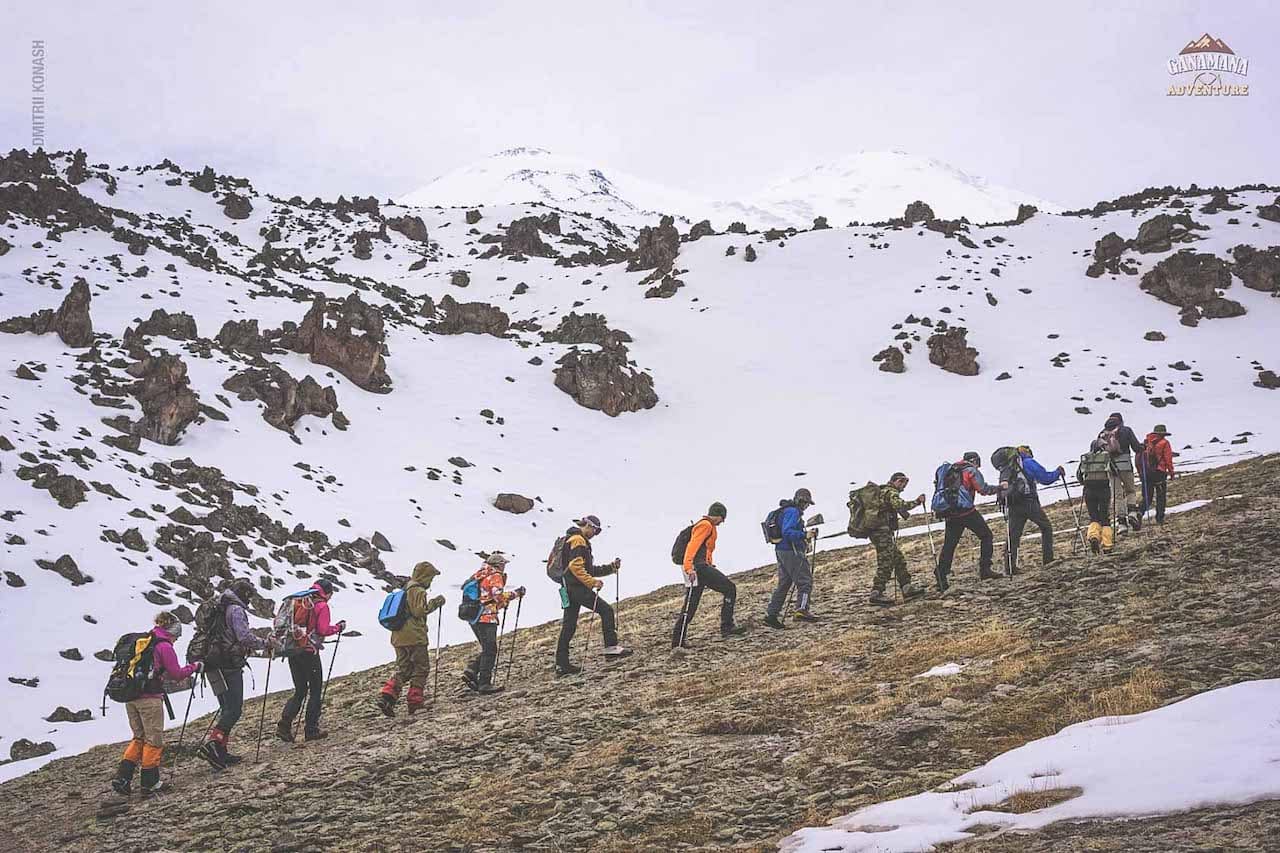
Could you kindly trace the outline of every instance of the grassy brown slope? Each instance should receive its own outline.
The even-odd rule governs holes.
[[[412,720],[385,721],[370,706],[385,667],[334,681],[325,717],[329,740],[300,747],[264,743],[263,758],[217,777],[195,760],[180,765],[174,794],[156,803],[133,802],[128,817],[96,818],[118,747],[106,747],[60,761],[0,788],[0,843],[32,850],[303,850],[544,849],[639,850],[727,846],[766,850],[795,827],[820,823],[869,803],[934,787],[1006,750],[1088,717],[1145,710],[1208,688],[1278,674],[1280,615],[1280,455],[1174,480],[1169,503],[1244,493],[1171,518],[1163,531],[1129,535],[1105,561],[1072,552],[1070,513],[1065,504],[1052,508],[1061,560],[1042,569],[1034,540],[1021,549],[1026,570],[1014,579],[978,584],[966,544],[960,551],[952,593],[884,611],[865,605],[874,558],[865,546],[820,554],[814,600],[824,623],[775,633],[757,624],[747,636],[724,642],[714,637],[716,596],[709,595],[691,633],[696,652],[672,658],[667,637],[683,591],[674,585],[623,604],[620,628],[638,655],[611,667],[581,653],[589,626],[580,630],[575,655],[589,666],[584,677],[555,681],[549,673],[556,626],[524,630],[509,692],[485,701],[461,694],[447,674],[436,710]],[[774,581],[771,566],[738,576],[740,616],[756,618]],[[917,579],[928,579],[929,544],[923,537],[902,540]],[[967,664],[959,676],[916,680],[914,676],[948,660]],[[244,750],[261,704],[253,699],[238,732]],[[445,651],[445,673],[458,671],[466,648]],[[268,715],[276,714],[283,696],[271,696]],[[1240,826],[1263,819],[1248,811]]]

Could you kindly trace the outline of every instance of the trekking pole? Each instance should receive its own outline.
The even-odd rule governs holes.
[[[1078,540],[1088,555],[1091,551],[1086,543],[1080,526],[1080,522],[1077,510],[1071,495],[1068,483],[1064,475],[1061,480],[1065,492],[1072,512],[1075,526],[1075,538],[1073,538],[1073,551]]]
[[[926,528],[927,536],[930,547],[931,557],[936,566],[937,561],[937,555],[934,546],[934,542],[932,538],[931,525],[931,518],[932,514],[931,510],[927,510],[925,514],[926,522]]]
[[[511,640],[511,650],[503,680],[504,687],[509,678],[512,665],[514,661],[516,650],[516,642],[521,608],[523,596],[517,597],[517,607]]]
[[[170,770],[176,778],[176,771],[178,756],[180,753],[191,708],[195,693],[195,680],[193,679],[188,701],[181,726],[179,740],[177,746],[175,747],[173,760],[170,763]]]
[[[255,763],[259,760],[261,743],[265,720],[265,716],[267,703],[267,699],[269,692],[269,683],[273,653],[269,648],[268,650],[268,663],[261,706],[259,727],[257,734],[257,740],[255,748]]]
[[[584,654],[589,651],[590,645],[591,634],[596,616],[596,609],[598,604],[599,594],[599,589],[593,589],[594,595],[592,609],[592,616],[589,621],[586,643],[585,642]]]
[[[1006,560],[1007,576],[1012,578],[1014,569],[1013,562],[1013,556],[1011,552],[1011,547],[1012,537],[1009,522],[1007,503],[1006,506],[1001,508],[1006,530],[1006,552],[1005,556]]]
[[[327,691],[327,686],[331,677],[338,650],[343,633],[339,633],[334,644],[334,648],[330,663],[324,684],[322,685],[321,700],[321,706],[323,707],[324,698]]]
[[[498,634],[495,646],[495,658],[494,671],[496,672],[497,663],[501,658],[501,645],[503,633],[505,632],[505,619],[507,612],[507,607],[504,605],[500,621]]]
[[[442,660],[442,627],[443,607],[438,608],[436,662],[432,696],[432,706],[434,706],[438,691],[440,668]]]
[[[896,592],[898,603],[905,603],[905,596],[902,589],[902,585],[895,571],[894,576],[895,584],[897,592]],[[893,532],[893,540],[895,547],[898,547],[899,533],[896,529]]]
[[[620,630],[620,571],[616,569],[614,573],[615,581],[615,607],[614,611],[615,617],[615,629]]]
[[[686,583],[686,592],[682,616],[680,643],[680,647],[683,648],[687,636],[688,618],[688,611],[693,587]]]

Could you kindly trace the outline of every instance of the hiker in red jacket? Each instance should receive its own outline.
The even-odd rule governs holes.
[[[954,465],[962,467],[960,488],[968,495],[968,503],[971,508],[946,516],[943,543],[935,569],[935,578],[940,591],[945,592],[949,587],[948,577],[950,573],[955,550],[965,530],[973,532],[980,540],[979,579],[986,580],[1002,577],[991,570],[993,554],[993,535],[981,512],[972,504],[975,494],[994,495],[999,491],[999,487],[988,485],[980,472],[981,458],[974,450],[964,453],[962,460]]]
[[[333,583],[323,577],[308,590],[309,604],[307,619],[308,634],[300,649],[288,655],[288,662],[294,684],[294,693],[285,704],[276,732],[278,738],[289,743],[294,740],[292,726],[305,700],[304,739],[308,741],[323,739],[326,735],[318,726],[321,709],[324,675],[320,652],[324,638],[341,633],[346,627],[345,620],[331,625],[328,601],[334,593]]]
[[[1143,488],[1143,500],[1138,514],[1144,518],[1154,501],[1156,523],[1163,524],[1166,510],[1167,492],[1167,480],[1174,476],[1173,456],[1172,449],[1167,437],[1171,435],[1164,424],[1159,424],[1147,435],[1142,451],[1138,456],[1138,468]]]

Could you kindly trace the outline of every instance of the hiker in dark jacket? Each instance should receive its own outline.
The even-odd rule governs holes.
[[[586,515],[566,531],[564,562],[566,568],[562,582],[562,621],[556,653],[556,675],[569,675],[581,672],[581,667],[571,664],[569,659],[570,645],[577,629],[578,617],[583,607],[593,610],[599,616],[604,642],[603,655],[611,660],[629,656],[632,652],[618,644],[613,608],[597,594],[604,584],[598,579],[620,571],[621,559],[599,566],[594,565],[591,540],[602,531],[601,521],[594,515]]]
[[[810,491],[805,488],[799,488],[791,501],[780,501],[782,540],[774,546],[778,569],[778,581],[767,606],[764,624],[782,630],[785,626],[779,617],[793,585],[796,591],[796,603],[792,615],[797,621],[810,622],[818,621],[811,611],[812,570],[808,555],[809,544],[817,535],[817,528],[806,530],[802,513],[814,503]]]
[[[1171,435],[1164,424],[1158,424],[1146,438],[1143,452],[1138,455],[1138,466],[1142,484],[1142,503],[1139,509],[1139,517],[1144,518],[1154,502],[1156,524],[1164,524],[1167,499],[1167,479],[1174,477],[1173,456],[1172,449],[1167,437]]]
[[[1015,574],[1017,570],[1017,558],[1020,541],[1028,521],[1034,523],[1041,532],[1042,563],[1047,566],[1054,561],[1053,533],[1052,525],[1039,502],[1037,485],[1049,485],[1057,481],[1065,475],[1065,468],[1061,466],[1048,472],[1034,459],[1031,447],[1023,445],[1016,448],[1017,458],[1001,472],[1000,488],[1006,505],[1009,538],[1007,560],[1008,574]]]
[[[127,797],[131,792],[131,782],[136,769],[141,766],[141,792],[145,798],[162,790],[166,785],[159,779],[164,749],[164,709],[165,682],[180,682],[203,670],[203,663],[198,662],[180,667],[173,644],[182,634],[182,625],[171,612],[162,611],[156,615],[151,635],[152,675],[140,697],[125,704],[132,738],[125,750],[111,785],[116,794]]]
[[[1113,457],[1114,472],[1111,484],[1112,503],[1118,503],[1120,508],[1115,511],[1117,533],[1125,533],[1130,525],[1136,530],[1141,528],[1141,519],[1135,481],[1135,467],[1130,452],[1141,454],[1143,446],[1132,429],[1125,424],[1120,412],[1113,412],[1108,417],[1098,437]]]
[[[227,747],[231,731],[242,715],[244,698],[244,683],[243,670],[247,663],[246,657],[253,652],[275,652],[280,650],[272,640],[261,638],[250,630],[246,606],[252,598],[254,587],[249,579],[237,579],[219,596],[219,603],[223,612],[223,640],[226,645],[226,657],[210,662],[204,674],[218,701],[220,710],[214,726],[209,732],[207,741],[200,747],[198,754],[218,771],[240,762],[240,756],[229,753]]]
[[[956,548],[964,532],[969,529],[980,541],[979,578],[983,580],[999,578],[991,569],[993,554],[993,535],[981,512],[975,507],[946,518],[943,543],[935,570],[935,576],[939,590],[945,592],[949,587],[948,575],[950,574]],[[967,492],[971,502],[975,494],[992,495],[999,493],[999,487],[987,485],[980,471],[981,457],[975,451],[965,452],[959,465],[963,466],[961,477],[961,488]]]
[[[391,634],[391,644],[395,651],[395,672],[382,687],[375,706],[387,717],[392,717],[403,685],[408,685],[406,708],[411,716],[424,705],[424,689],[430,674],[429,636],[427,622],[427,616],[445,604],[445,597],[438,595],[428,601],[427,590],[439,572],[431,563],[424,561],[416,565],[405,587],[405,602],[409,615],[403,626]]]
[[[903,472],[895,472],[886,485],[874,486],[870,484],[862,490],[863,500],[869,510],[866,517],[865,534],[875,548],[877,564],[869,603],[879,606],[892,606],[896,600],[885,593],[891,575],[895,578],[905,602],[926,594],[926,590],[913,584],[906,566],[905,558],[897,543],[896,536],[900,519],[907,519],[913,507],[925,504],[923,493],[910,503],[902,499],[901,494],[910,481]]]
[[[721,594],[720,632],[724,638],[745,632],[745,627],[735,625],[734,616],[737,586],[714,565],[714,555],[718,534],[717,528],[728,517],[724,503],[716,502],[711,504],[705,516],[693,525],[689,542],[685,550],[682,569],[686,589],[683,608],[675,623],[672,634],[672,648],[690,648],[687,641],[688,625],[696,613],[704,589],[709,588]]]
[[[295,624],[301,624],[296,618],[300,607],[304,613],[306,637],[287,657],[295,691],[283,707],[276,733],[278,738],[286,742],[294,742],[292,727],[305,702],[304,737],[306,741],[318,740],[327,736],[319,727],[324,679],[324,670],[320,652],[326,638],[341,633],[346,627],[345,620],[332,624],[328,602],[334,594],[334,586],[328,579],[322,578],[312,585],[305,595],[308,606],[304,606],[301,596],[295,597]]]

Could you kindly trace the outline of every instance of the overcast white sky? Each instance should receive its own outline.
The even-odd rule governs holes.
[[[938,158],[992,181],[1074,207],[1154,184],[1280,182],[1280,4],[1272,2],[1018,3],[830,2],[650,2],[295,2],[260,3],[9,3],[0,37],[0,147],[30,147],[31,39],[47,42],[47,148],[86,148],[92,161],[138,164],[170,158],[189,168],[207,163],[279,193],[399,195],[454,167],[506,147],[533,145],[588,158],[653,180],[718,197],[745,197],[778,177],[857,150],[895,148]],[[1251,60],[1246,98],[1169,98],[1165,60],[1206,30]]]

